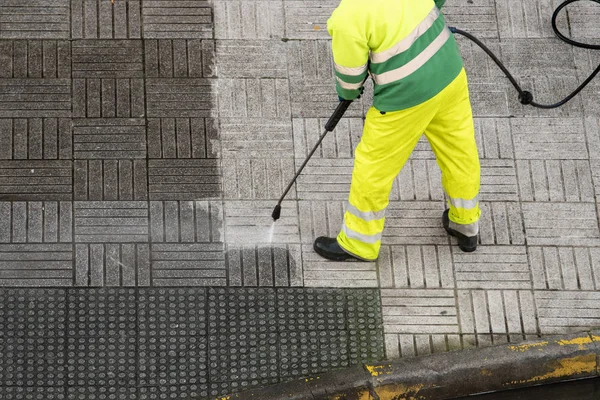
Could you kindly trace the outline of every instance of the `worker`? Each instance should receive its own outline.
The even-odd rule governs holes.
[[[423,133],[428,139],[442,173],[442,184],[448,200],[448,208],[442,213],[442,223],[447,233],[457,238],[459,248],[467,253],[476,250],[480,213],[478,198],[480,182],[480,167],[466,75],[457,44],[440,10],[446,0],[342,0],[327,22],[328,31],[331,36],[337,92],[340,100],[355,100],[360,96],[365,81],[370,74],[374,84],[374,103],[367,113],[362,137],[356,149],[351,186],[342,228],[337,238],[317,237],[313,247],[318,254],[328,259],[337,261],[356,260],[372,261],[378,258],[390,192],[394,180],[408,159]]]

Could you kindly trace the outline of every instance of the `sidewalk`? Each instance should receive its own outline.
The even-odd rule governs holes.
[[[369,362],[512,342],[600,327],[600,236],[597,201],[600,186],[600,80],[559,110],[543,111],[521,106],[511,85],[488,57],[465,38],[458,38],[469,78],[482,169],[481,242],[476,253],[463,254],[440,226],[444,202],[438,166],[426,142],[420,143],[393,188],[380,259],[375,263],[327,263],[311,250],[316,236],[338,234],[351,176],[353,147],[360,141],[362,119],[372,100],[370,87],[325,140],[283,204],[282,216],[272,228],[271,212],[287,183],[312,147],[337,104],[326,21],[338,0],[104,0],[5,0],[0,3],[0,367],[0,399],[153,399],[215,396]],[[449,23],[481,38],[540,103],[556,102],[575,88],[600,61],[598,52],[572,48],[554,38],[549,19],[558,2],[546,0],[448,0],[444,10]],[[570,26],[561,18],[563,31],[590,41],[600,36],[600,8],[592,4],[568,7]]]

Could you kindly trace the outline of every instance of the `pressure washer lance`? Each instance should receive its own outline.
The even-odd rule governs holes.
[[[273,211],[272,216],[274,222],[280,218],[281,210],[281,203],[304,168],[321,143],[327,134],[335,129],[336,126],[352,102],[349,100],[345,100],[340,102],[332,115],[327,122],[323,133],[299,169],[294,177],[288,185]]]

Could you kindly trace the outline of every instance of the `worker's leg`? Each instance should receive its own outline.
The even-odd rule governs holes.
[[[443,92],[447,99],[442,99],[440,109],[426,129],[425,134],[431,145],[442,173],[442,183],[449,200],[449,211],[448,215],[451,229],[468,237],[472,237],[478,234],[478,222],[480,215],[478,196],[480,184],[480,166],[477,147],[474,135],[474,128],[466,75],[464,69],[459,75]]]
[[[338,244],[348,253],[365,260],[375,260],[378,256],[384,224],[385,210],[389,202],[389,195],[394,180],[412,152],[424,130],[437,110],[437,102],[435,98],[425,103],[405,110],[382,114],[373,107],[368,111],[362,138],[355,152],[355,159],[348,205],[344,217],[343,227],[337,238]]]

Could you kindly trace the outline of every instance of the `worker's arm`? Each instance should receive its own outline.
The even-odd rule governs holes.
[[[367,76],[368,66],[369,49],[366,40],[362,40],[344,31],[330,28],[329,32],[332,37],[332,45],[336,79],[336,88],[338,96],[346,100],[354,100],[360,95],[363,84]]]
[[[445,0],[434,0],[437,7],[437,8],[441,10],[441,9],[445,3],[447,1]]]

